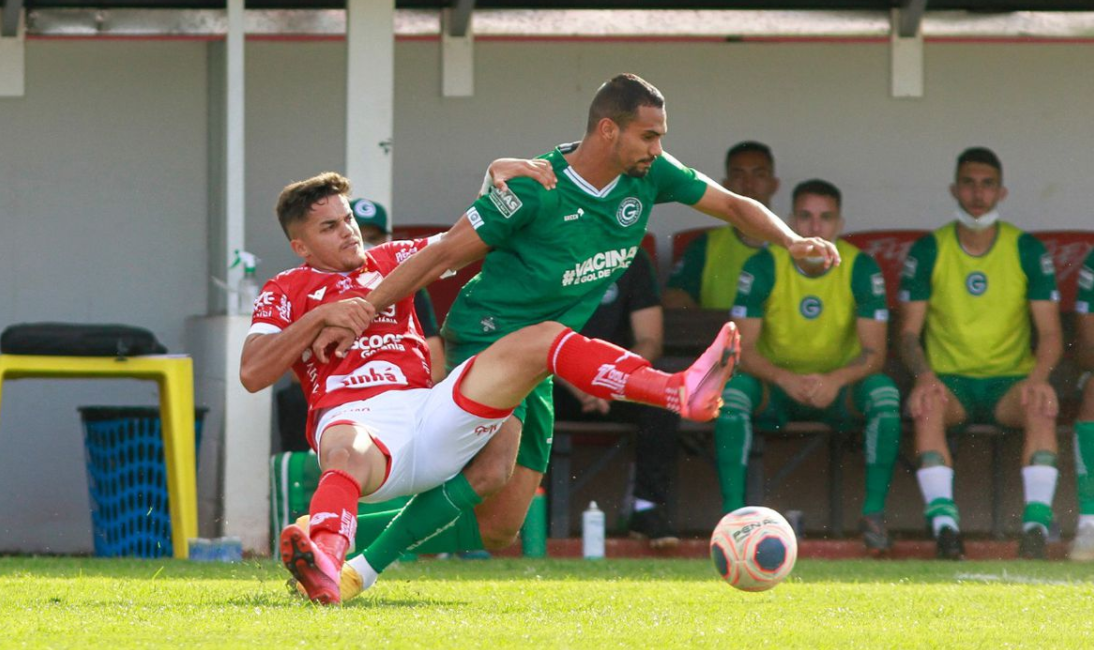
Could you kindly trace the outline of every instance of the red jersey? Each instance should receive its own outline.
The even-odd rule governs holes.
[[[314,447],[314,427],[318,410],[353,401],[364,400],[386,391],[431,387],[430,353],[414,309],[414,297],[412,293],[378,314],[341,360],[332,354],[326,364],[319,363],[308,348],[291,367],[302,385],[309,407],[307,433],[310,444]],[[271,334],[280,332],[320,305],[354,297],[366,298],[380,281],[403,261],[428,244],[426,239],[387,243],[369,250],[364,265],[355,271],[344,273],[319,271],[305,264],[280,273],[265,284],[255,303],[250,334]]]

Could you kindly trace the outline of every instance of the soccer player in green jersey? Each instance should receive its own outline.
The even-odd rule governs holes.
[[[753,418],[769,427],[781,427],[791,420],[823,421],[838,429],[864,428],[866,456],[866,496],[859,525],[866,547],[874,553],[886,553],[891,546],[884,522],[884,509],[901,436],[899,393],[892,379],[881,373],[886,357],[888,311],[883,277],[874,259],[838,237],[843,225],[840,191],[828,181],[810,179],[794,188],[790,224],[802,236],[818,236],[835,243],[844,264],[830,270],[811,260],[794,260],[781,248],[764,249],[751,257],[744,265],[732,314],[742,336],[742,372],[732,378],[723,395],[724,406],[715,424],[715,450],[725,513],[745,506],[744,493],[747,461],[751,447]]]
[[[839,263],[835,246],[820,238],[801,238],[760,203],[733,193],[676,160],[661,148],[667,128],[664,98],[656,88],[634,75],[620,74],[601,86],[591,103],[584,139],[545,154],[558,179],[552,190],[529,178],[510,179],[507,190],[493,189],[474,203],[441,239],[401,265],[370,294],[369,301],[378,311],[452,270],[484,257],[483,271],[466,284],[451,309],[443,329],[451,364],[458,364],[505,335],[527,325],[551,320],[579,330],[596,308],[603,293],[635,257],[654,203],[680,202],[739,227],[745,234],[786,247],[795,258],[816,257],[826,266]],[[383,518],[361,519],[358,531],[384,530],[373,545],[409,538],[405,531],[396,530],[404,521],[428,522],[437,533],[429,541],[432,545],[451,533],[450,551],[467,550],[467,545],[499,549],[511,544],[524,520],[530,501],[547,468],[553,429],[552,388],[549,378],[536,388],[465,472],[488,472],[508,479],[500,490],[454,523],[449,515],[412,500],[389,528]],[[519,452],[505,443],[519,438]]]
[[[917,476],[940,558],[961,559],[964,554],[958,510],[953,499],[953,466],[945,430],[970,422],[992,423],[1025,430],[1022,475],[1025,497],[1020,555],[1027,558],[1044,558],[1047,531],[1053,517],[1052,504],[1058,475],[1056,431],[1057,395],[1047,379],[1062,355],[1062,337],[1053,260],[1039,240],[998,218],[998,204],[1006,197],[1001,164],[994,151],[979,147],[968,149],[959,155],[951,192],[958,204],[956,220],[917,241],[910,250],[903,273],[900,296],[903,315],[899,341],[901,356],[916,380],[907,400],[914,422],[919,468]],[[1032,327],[1037,328],[1037,351],[1031,350]]]
[[[696,308],[728,310],[733,306],[738,278],[745,261],[764,245],[763,241],[750,238],[732,225],[711,230],[698,236],[688,245],[669,278],[663,300],[664,307],[670,309],[692,309]],[[753,141],[745,141],[733,145],[726,154],[724,187],[735,193],[755,200],[769,208],[771,199],[779,187],[779,180],[776,176],[773,154],[767,145]]]
[[[1076,535],[1070,550],[1070,559],[1080,561],[1094,561],[1094,378],[1088,373],[1083,391],[1080,411],[1074,426],[1077,485],[1080,512]],[[1092,250],[1081,268],[1078,283],[1079,291],[1075,306],[1078,340],[1078,360],[1081,367],[1088,371],[1094,371],[1094,250]]]

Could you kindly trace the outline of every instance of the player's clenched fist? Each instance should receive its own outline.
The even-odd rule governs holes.
[[[817,237],[800,238],[788,247],[791,256],[797,259],[820,264],[826,269],[840,264],[840,256],[834,244],[824,239]]]
[[[376,314],[375,307],[365,299],[355,297],[323,305],[316,310],[322,310],[323,322],[325,326],[344,328],[351,331],[354,337],[359,336],[371,323]]]
[[[328,326],[323,329],[312,343],[311,348],[313,354],[318,361],[325,364],[333,356],[340,359],[345,357],[346,353],[357,338],[353,331],[339,326]]]

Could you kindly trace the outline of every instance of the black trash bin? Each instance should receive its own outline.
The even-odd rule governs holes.
[[[102,557],[167,557],[173,555],[169,501],[166,483],[166,467],[159,409],[154,407],[85,406],[78,409],[84,424],[86,461],[91,499],[95,555]],[[195,409],[195,458],[199,447],[203,421],[207,409]]]

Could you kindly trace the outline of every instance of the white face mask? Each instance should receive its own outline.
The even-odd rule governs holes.
[[[813,266],[819,266],[823,265],[826,260],[825,256],[809,256],[802,259],[802,261],[806,264]]]
[[[979,217],[972,216],[959,206],[955,211],[955,217],[961,224],[973,231],[981,231],[990,228],[999,219],[999,213],[997,209],[993,209]]]

